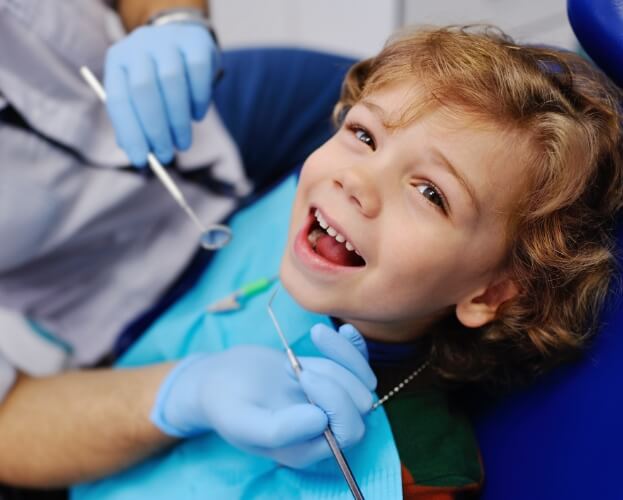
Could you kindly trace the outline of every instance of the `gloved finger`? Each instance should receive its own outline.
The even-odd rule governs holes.
[[[325,412],[329,420],[329,426],[333,432],[341,448],[350,446],[358,442],[363,436],[365,432],[365,425],[362,416],[348,394],[339,384],[335,384],[331,379],[311,371],[302,370],[300,377],[300,382],[304,391],[313,403]]]
[[[311,328],[311,338],[316,347],[326,356],[350,370],[371,390],[375,389],[377,381],[375,376],[367,361],[362,353],[349,339],[352,335],[352,331],[347,331],[350,337],[338,333],[326,325],[318,323]]]
[[[329,458],[332,453],[323,434],[304,442],[273,449],[253,447],[242,447],[243,450],[249,453],[270,458],[278,463],[292,468],[299,469],[308,467],[322,460]]]
[[[176,147],[183,150],[188,149],[191,143],[191,118],[189,85],[186,77],[183,58],[175,46],[170,45],[152,54],[156,64],[157,71],[166,111]]]
[[[327,417],[323,411],[314,405],[310,404],[295,404],[279,410],[270,410],[252,405],[237,406],[229,411],[219,412],[228,416],[226,421],[221,422],[213,427],[225,438],[238,446],[252,447],[277,448],[305,441],[321,434],[328,424]]]
[[[341,335],[351,342],[360,352],[366,360],[369,360],[368,349],[365,341],[363,337],[355,327],[351,324],[342,324],[338,329],[339,334]]]
[[[371,390],[363,384],[361,380],[354,374],[346,368],[329,359],[318,357],[299,357],[304,371],[312,371],[329,379],[333,382],[340,385],[343,389],[350,397],[360,413],[365,413],[369,411],[373,402],[373,396]]]
[[[188,25],[185,34],[178,42],[185,62],[186,70],[190,86],[192,109],[192,115],[195,120],[201,120],[205,115],[210,103],[212,92],[212,84],[215,72],[215,45],[209,32],[201,26],[194,26]]]
[[[106,105],[116,136],[117,144],[125,151],[133,165],[141,167],[146,164],[149,147],[131,102],[127,84],[127,76],[123,67],[116,64],[109,63],[107,58],[105,73],[104,84],[107,95]]]
[[[169,123],[164,103],[164,98],[161,92],[154,62],[150,56],[145,54],[133,59],[131,64],[126,67],[128,78],[130,95],[142,129],[147,138],[150,148],[162,163],[169,163],[173,157],[173,142],[168,123]]]

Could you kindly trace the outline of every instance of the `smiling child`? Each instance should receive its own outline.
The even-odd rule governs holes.
[[[303,353],[309,348],[308,329],[317,322],[335,326],[350,322],[364,337],[384,405],[366,414],[366,435],[346,453],[367,498],[450,499],[476,493],[483,479],[476,443],[467,419],[455,408],[444,389],[462,382],[498,383],[525,380],[577,354],[590,337],[613,273],[612,238],[615,216],[623,201],[619,95],[614,86],[578,56],[546,48],[520,46],[494,30],[447,28],[406,32],[391,40],[379,55],[354,65],[347,76],[335,112],[337,133],[307,158],[297,180],[292,177],[255,204],[238,213],[232,224],[238,239],[219,253],[196,287],[158,321],[123,360],[126,365],[148,364],[196,352],[218,352],[239,344],[280,345],[265,311],[268,295],[252,300],[236,313],[206,317],[195,311],[221,294],[280,269],[280,280],[293,301],[275,307],[290,341]],[[125,473],[75,490],[76,498],[109,498],[122,491],[150,497],[190,498],[209,491],[219,498],[349,498],[349,493],[331,460],[300,470],[288,469],[225,444],[212,434],[183,442],[167,453]]]
[[[518,46],[497,30],[448,29],[415,31],[393,39],[378,56],[355,65],[347,76],[335,114],[340,127],[335,135],[307,159],[301,173],[281,279],[305,308],[331,314],[355,325],[367,338],[391,342],[409,341],[430,333],[435,370],[449,380],[523,380],[577,354],[588,340],[613,274],[613,225],[622,201],[619,90],[591,65],[574,54],[547,48]],[[341,235],[331,244],[320,230],[322,223]]]

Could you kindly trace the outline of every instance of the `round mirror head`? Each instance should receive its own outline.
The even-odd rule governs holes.
[[[200,243],[202,247],[208,250],[216,250],[222,248],[229,243],[232,237],[232,233],[229,227],[222,225],[213,225],[204,231],[200,239]]]

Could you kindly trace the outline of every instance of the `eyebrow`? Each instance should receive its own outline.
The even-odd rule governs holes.
[[[471,203],[476,210],[479,215],[480,213],[480,206],[473,187],[467,180],[454,166],[447,158],[442,152],[437,149],[433,149],[433,151],[440,160],[444,167],[454,176],[467,192],[469,196]]]
[[[390,128],[386,113],[382,107],[372,102],[366,100],[362,100],[358,102],[361,104],[374,114],[382,123],[385,128]]]

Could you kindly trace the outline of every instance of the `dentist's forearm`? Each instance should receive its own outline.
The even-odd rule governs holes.
[[[208,4],[207,0],[119,0],[117,3],[117,9],[125,27],[129,31],[145,23],[154,13],[168,8],[185,7],[191,7],[201,9],[208,13]]]
[[[129,466],[173,442],[152,424],[149,417],[159,386],[171,368],[170,363],[137,369],[119,370],[108,369],[72,372],[45,378],[33,378],[21,376],[5,400],[0,405],[0,483],[18,486],[49,488],[63,486],[101,477]]]

